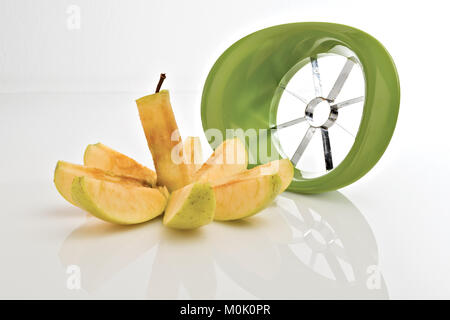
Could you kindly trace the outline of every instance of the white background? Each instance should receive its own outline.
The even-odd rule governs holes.
[[[98,290],[71,291],[66,288],[65,259],[61,258],[61,250],[70,257],[64,244],[75,229],[86,224],[84,214],[61,199],[52,185],[52,175],[57,159],[81,162],[83,148],[89,143],[100,141],[133,157],[151,167],[152,165],[137,115],[134,99],[153,91],[160,72],[167,72],[168,78],[165,87],[170,89],[174,108],[182,135],[202,135],[199,108],[202,87],[209,69],[220,54],[239,38],[264,27],[288,22],[319,21],[343,23],[366,31],[381,41],[392,55],[399,71],[402,93],[398,125],[390,146],[376,167],[358,182],[324,198],[295,198],[299,201],[329,202],[327,197],[343,196],[355,206],[372,230],[378,248],[374,254],[385,281],[389,298],[450,298],[449,207],[450,161],[448,124],[449,50],[448,32],[450,25],[446,1],[177,1],[74,1],[23,1],[1,0],[0,5],[0,163],[1,169],[0,192],[3,205],[0,238],[1,253],[0,297],[87,298],[117,297],[134,298],[159,297],[145,294],[149,274],[158,261],[156,249],[142,248],[139,258],[113,260],[119,265],[105,279]],[[215,290],[198,284],[199,294],[187,293],[181,289],[169,297],[258,298],[258,289],[250,290],[222,271],[220,263],[214,262]],[[81,29],[72,31],[67,28],[67,9],[72,3],[81,7]],[[212,226],[200,236],[188,235],[194,245],[200,245],[226,226]],[[177,256],[183,236],[166,233],[175,243],[169,241],[164,252]],[[136,241],[133,229],[116,240],[113,244]],[[306,292],[292,297],[329,297],[315,291],[313,282],[310,295]],[[102,241],[102,231],[87,239],[82,238],[88,248],[94,241]],[[242,241],[253,241],[254,228],[249,227]],[[331,203],[320,215],[339,214]],[[267,210],[258,221],[278,213]],[[271,298],[283,297],[282,293],[274,289]],[[346,297],[345,288],[332,297]],[[157,222],[146,226],[153,230],[161,227]],[[282,272],[289,267],[281,263],[277,268]],[[255,273],[266,274],[255,265]],[[204,143],[204,153],[209,154],[209,147]],[[104,228],[102,221],[96,228]],[[108,250],[99,248],[98,254]]]

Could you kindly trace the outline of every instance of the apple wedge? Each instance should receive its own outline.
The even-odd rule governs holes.
[[[112,182],[115,182],[130,186],[148,186],[146,181],[136,179],[128,177],[117,176],[99,169],[78,165],[63,161],[58,161],[54,174],[54,183],[58,191],[66,200],[75,205],[76,205],[72,198],[71,193],[72,183],[75,177],[84,176],[90,177]]]
[[[156,173],[148,168],[140,164],[133,159],[117,151],[116,151],[101,143],[91,144],[86,147],[84,155],[84,166],[93,167],[108,171],[121,176],[127,176],[147,181],[145,182],[152,186],[156,186]]]
[[[168,199],[170,195],[170,193],[166,187],[164,186],[157,186],[154,188],[156,188]]]
[[[209,223],[213,220],[215,207],[216,203],[213,189],[209,183],[201,183],[197,182],[186,186],[173,192],[170,197],[165,212],[163,222],[168,227],[180,229],[192,229],[200,227]]]
[[[199,137],[194,137],[189,136],[185,140],[183,144],[183,152],[184,160],[187,165],[190,169],[190,171],[193,175],[202,165],[203,161],[202,149]]]
[[[233,177],[223,184],[213,186],[216,200],[216,207],[214,219],[221,221],[235,220],[245,218],[255,214],[263,209],[274,200],[279,193],[282,183],[280,176],[276,173],[271,175],[263,175],[251,177],[237,178]]]
[[[157,184],[166,186],[170,192],[187,185],[191,182],[191,175],[190,168],[183,162],[183,146],[182,141],[170,102],[169,92],[166,89],[159,92],[157,88],[157,93],[146,96],[136,100],[140,118],[153,159],[157,175]]]
[[[281,159],[279,160],[275,160],[265,164],[257,166],[251,169],[243,171],[233,176],[232,175],[232,179],[240,179],[256,177],[263,175],[267,175],[278,174],[281,180],[281,185],[279,193],[285,191],[290,184],[293,178],[294,174],[294,167],[289,159]],[[231,177],[227,177],[213,182],[212,181],[213,185],[219,185],[224,183]]]
[[[103,220],[113,223],[126,225],[131,224],[136,224],[148,221],[162,214],[167,204],[167,198],[159,189],[140,186],[131,186],[120,183],[107,181],[85,176],[74,178],[71,192],[72,198],[76,205]]]
[[[245,146],[238,137],[224,141],[222,144],[218,146],[210,157],[194,175],[193,181],[207,181],[211,182],[231,176],[246,170],[248,163],[248,154]]]

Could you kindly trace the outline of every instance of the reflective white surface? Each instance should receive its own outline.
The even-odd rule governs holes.
[[[432,143],[421,143],[421,131],[411,124],[415,115],[400,115],[398,127],[391,144],[382,159],[370,173],[354,184],[337,192],[311,196],[284,193],[268,208],[258,215],[243,221],[228,223],[214,223],[193,232],[181,232],[164,228],[160,219],[132,227],[115,226],[101,221],[70,205],[58,194],[52,183],[54,166],[59,159],[81,163],[84,146],[100,141],[129,155],[151,167],[151,159],[140,124],[134,100],[145,93],[119,94],[1,94],[0,99],[2,115],[0,119],[2,177],[0,181],[1,208],[0,241],[0,298],[60,298],[64,299],[131,298],[143,299],[152,298],[249,298],[450,298],[450,256],[448,248],[450,241],[448,199],[450,154],[443,146],[443,135],[436,135]],[[202,139],[205,157],[211,151],[205,143],[197,111],[199,95],[173,92],[172,99],[182,135],[199,135]],[[72,274],[67,273],[69,266],[79,266],[81,281],[81,290],[70,290],[67,284]]]
[[[368,277],[366,271],[371,266],[377,266],[377,246],[369,226],[355,206],[340,193],[333,193],[328,196],[314,199],[293,194],[287,194],[258,216],[247,220],[230,223],[215,223],[207,228],[188,232],[163,229],[160,219],[137,227],[119,227],[106,224],[89,217],[65,238],[58,253],[62,266],[76,265],[80,267],[83,287],[90,294],[94,295],[110,280],[137,260],[150,260],[152,265],[145,274],[135,275],[134,279],[141,278],[146,290],[144,298],[178,298],[184,290],[187,298],[216,298],[221,289],[226,298],[248,297],[259,298],[387,298],[388,294],[381,275],[376,275],[380,287],[370,291],[367,285]],[[240,288],[236,293],[227,288],[232,285]],[[336,214],[344,214],[342,218],[336,219]],[[332,204],[334,213],[330,214],[330,204]]]

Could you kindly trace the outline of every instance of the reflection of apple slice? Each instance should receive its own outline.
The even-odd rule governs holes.
[[[203,232],[197,232],[200,230],[194,230],[188,233],[164,228],[161,232],[158,245],[151,269],[147,295],[147,299],[166,299],[185,298],[180,291],[181,288],[185,289],[184,293],[191,299],[214,299],[216,296],[217,285],[216,276],[217,270],[213,257],[213,253],[211,245],[217,235],[209,233],[210,229]]]
[[[275,199],[279,192],[281,187],[281,179],[277,173],[272,175],[262,175],[254,177],[244,178],[232,178],[228,181],[220,185],[215,185],[213,188],[215,193],[216,203],[215,220],[234,220],[244,218],[255,214],[264,208]]]
[[[178,189],[190,183],[191,177],[191,173],[188,166],[183,162],[183,148],[182,141],[170,102],[169,92],[166,90],[159,91],[159,85],[156,93],[141,98],[136,101],[141,121],[146,137],[150,151],[151,151],[157,175],[157,181],[158,185],[164,185],[171,191]]]
[[[160,215],[164,210],[167,203],[167,197],[159,190],[154,188],[124,185],[119,183],[111,182],[106,181],[89,177],[77,177],[73,179],[72,188],[72,199],[77,205],[100,219],[110,222],[120,224],[132,224],[141,223],[152,219]]]
[[[59,252],[59,257],[62,264],[66,266],[72,265],[76,265],[80,267],[81,275],[81,288],[92,293],[106,282],[113,279],[115,274],[122,270],[142,255],[146,255],[160,240],[161,234],[160,222],[155,219],[148,223],[125,227],[106,223],[97,219],[87,219],[83,224],[73,231],[70,234],[64,241]]]
[[[208,224],[213,220],[215,207],[215,202],[214,191],[209,183],[193,183],[175,191],[171,194],[165,213],[163,222],[166,226],[179,229],[193,229]]]
[[[184,161],[190,169],[190,171],[193,175],[202,165],[203,161],[202,150],[200,141],[199,137],[192,137],[190,136],[185,139],[183,146],[183,151]]]
[[[194,175],[194,181],[212,181],[228,177],[241,172],[247,168],[248,164],[248,154],[245,145],[237,138],[225,140],[221,145],[218,146],[210,157]]]
[[[156,173],[148,168],[140,164],[131,158],[106,146],[101,143],[87,145],[84,155],[84,166],[93,167],[112,172],[112,173],[123,176],[128,176],[139,179],[145,180],[149,185],[154,186],[156,183]]]
[[[261,176],[262,175],[271,175],[276,173],[280,176],[281,182],[281,187],[279,193],[283,192],[288,187],[292,180],[294,173],[294,167],[289,159],[282,159],[280,160],[275,160],[265,164],[257,166],[251,169],[243,171],[233,176],[233,179],[241,179]],[[230,178],[228,177],[213,182],[214,185],[218,185],[223,183]]]
[[[75,177],[84,176],[90,177],[112,182],[117,182],[125,185],[134,186],[146,186],[145,182],[134,178],[117,176],[96,168],[90,168],[83,166],[70,163],[63,161],[58,161],[54,174],[54,182],[56,187],[59,192],[66,200],[75,205],[71,195],[72,182]]]
[[[272,229],[272,222],[281,218],[279,214],[266,214],[250,220],[241,220],[237,221],[231,225],[227,224],[218,224],[217,228],[221,228],[216,233],[211,242],[213,246],[213,252],[216,263],[220,269],[225,271],[235,281],[239,284],[240,277],[247,273],[251,273],[262,280],[269,280],[275,277],[278,273],[283,271],[282,261],[277,243],[272,242],[266,231]]]

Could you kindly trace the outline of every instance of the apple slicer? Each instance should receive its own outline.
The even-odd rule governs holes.
[[[250,161],[252,166],[280,158],[289,158],[295,167],[294,179],[287,190],[300,193],[318,193],[338,189],[354,182],[367,173],[381,157],[388,145],[394,131],[399,110],[400,94],[399,80],[393,60],[381,43],[367,33],[348,26],[329,23],[293,23],[263,29],[247,36],[236,42],[221,55],[212,68],[205,83],[202,97],[201,114],[204,130],[217,129],[227,138],[231,129],[240,129],[248,148]],[[257,144],[251,142],[247,132],[257,132]]]

